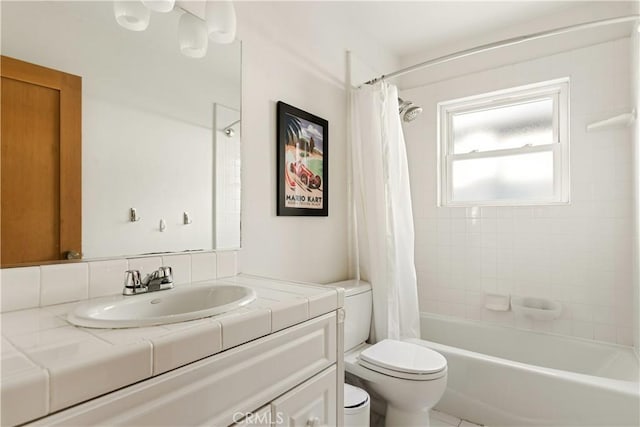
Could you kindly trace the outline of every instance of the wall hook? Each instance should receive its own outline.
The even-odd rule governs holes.
[[[160,219],[159,228],[160,232],[164,232],[166,229],[166,221],[164,219]]]
[[[136,222],[140,220],[141,218],[138,216],[136,208],[130,208],[130,213],[129,218],[130,222]]]
[[[192,219],[190,217],[189,213],[185,211],[184,213],[183,211],[183,224],[187,225],[192,223]]]

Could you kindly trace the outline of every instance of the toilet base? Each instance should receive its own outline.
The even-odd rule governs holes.
[[[430,418],[428,410],[424,411],[411,412],[401,408],[397,408],[389,404],[387,404],[385,420],[385,427],[430,427]]]

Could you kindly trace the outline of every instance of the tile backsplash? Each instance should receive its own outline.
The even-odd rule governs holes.
[[[152,256],[110,259],[37,266],[0,269],[0,311],[4,312],[71,302],[96,297],[118,294],[122,291],[124,272],[131,269],[141,270],[142,276],[162,266],[172,266],[174,275],[174,284],[179,285],[187,283],[237,275],[237,251],[221,251],[216,252],[180,253],[158,256]]]
[[[40,306],[40,288],[41,284],[40,279],[41,271],[41,267],[27,267],[23,268],[19,268],[3,269],[0,276],[1,289],[0,308],[2,312]]]
[[[88,263],[61,264],[41,266],[40,281],[40,306],[45,306],[80,300],[88,298],[89,269]]]
[[[116,259],[110,260],[88,262],[89,268],[89,296],[90,298],[116,294],[122,290],[123,272],[129,269],[129,263],[127,259]]]

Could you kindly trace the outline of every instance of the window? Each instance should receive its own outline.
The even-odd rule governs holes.
[[[566,203],[569,199],[569,134],[568,103],[569,79],[565,78],[466,98],[438,103],[439,193],[439,206],[524,205]]]

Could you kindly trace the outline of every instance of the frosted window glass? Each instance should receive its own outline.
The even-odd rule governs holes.
[[[495,157],[458,160],[454,160],[452,166],[452,201],[457,202],[491,200],[548,200],[554,196],[553,173],[553,151]]]
[[[453,147],[455,154],[471,152],[475,150],[484,151],[522,147],[527,144],[538,145],[553,144],[553,98],[532,101],[465,113],[458,113],[452,115]]]

